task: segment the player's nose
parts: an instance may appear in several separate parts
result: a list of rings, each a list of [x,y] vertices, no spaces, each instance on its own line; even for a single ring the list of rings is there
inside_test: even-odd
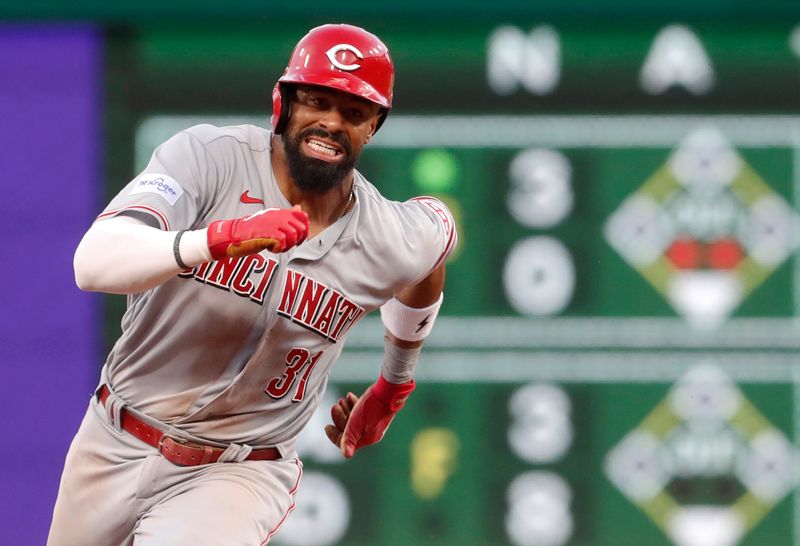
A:
[[[344,123],[344,117],[342,113],[338,108],[333,107],[324,111],[320,119],[320,124],[329,131],[333,133],[341,130]]]

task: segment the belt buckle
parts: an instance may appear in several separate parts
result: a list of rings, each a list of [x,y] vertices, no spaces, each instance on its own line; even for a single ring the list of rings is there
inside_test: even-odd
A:
[[[192,466],[212,462],[211,458],[213,451],[213,447],[195,443],[167,433],[164,433],[159,440],[158,445],[158,451],[163,457],[174,464],[181,466]],[[169,439],[177,448],[171,449],[164,444]],[[181,452],[180,447],[187,448]]]
[[[179,437],[172,435],[168,433],[163,433],[159,439],[158,444],[158,451],[169,460],[171,458],[165,453],[165,448],[164,444],[166,440],[171,440],[175,444],[179,446],[194,447],[191,443]]]
[[[158,446],[158,450],[162,452],[164,441],[168,439],[173,441],[174,443],[186,446],[191,445],[187,441],[179,437],[172,435],[168,433],[163,433],[159,439]]]

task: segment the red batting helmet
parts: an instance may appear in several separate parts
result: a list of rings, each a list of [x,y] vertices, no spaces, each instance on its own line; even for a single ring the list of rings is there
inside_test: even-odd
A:
[[[311,29],[296,45],[284,73],[273,90],[273,114],[271,120],[274,134],[282,134],[288,122],[291,104],[290,95],[287,91],[287,84],[311,84],[336,89],[364,98],[381,106],[381,110],[376,131],[384,121],[391,107],[394,67],[386,46],[378,37],[361,28],[345,24],[328,24]]]

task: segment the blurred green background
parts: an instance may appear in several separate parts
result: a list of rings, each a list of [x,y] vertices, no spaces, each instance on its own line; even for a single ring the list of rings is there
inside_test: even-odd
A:
[[[344,464],[321,433],[328,407],[346,390],[361,391],[378,373],[382,348],[381,322],[370,316],[354,329],[321,408],[300,444],[307,469],[295,512],[274,543],[299,546],[334,545],[707,546],[800,544],[798,473],[800,308],[797,199],[800,186],[800,5],[795,1],[685,1],[657,4],[630,1],[366,2],[279,4],[248,2],[33,3],[4,0],[0,17],[9,21],[94,22],[104,37],[104,200],[108,200],[143,167],[152,148],[178,130],[198,122],[268,124],[271,90],[297,40],[317,23],[346,22],[363,25],[386,41],[396,65],[395,107],[358,168],[391,199],[432,193],[449,204],[459,223],[460,245],[449,262],[445,304],[418,369],[419,388],[382,443]],[[117,339],[124,298],[107,297],[104,304],[105,350]]]

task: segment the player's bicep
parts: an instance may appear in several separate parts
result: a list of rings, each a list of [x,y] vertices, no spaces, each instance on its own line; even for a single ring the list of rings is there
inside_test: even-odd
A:
[[[443,290],[445,282],[445,264],[441,263],[429,274],[417,283],[406,287],[394,295],[397,299],[409,307],[418,308],[426,307],[436,302],[439,298]]]

